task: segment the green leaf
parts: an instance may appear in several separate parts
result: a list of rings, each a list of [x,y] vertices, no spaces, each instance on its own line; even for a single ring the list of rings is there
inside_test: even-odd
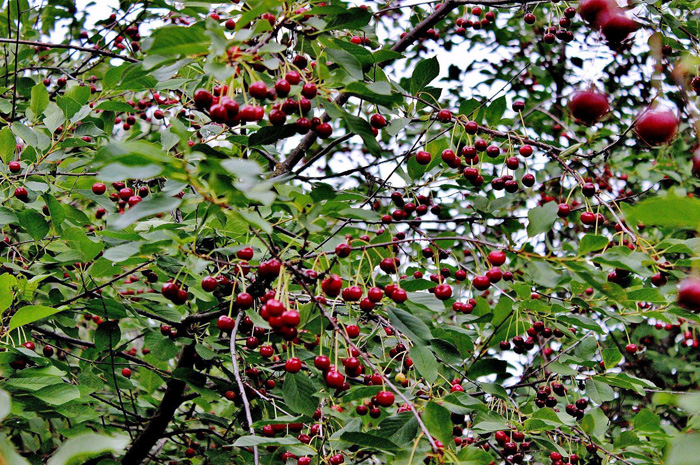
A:
[[[107,322],[104,322],[98,326],[94,333],[94,340],[96,348],[103,351],[113,349],[118,345],[121,338],[121,332],[118,324],[111,321]]]
[[[167,26],[155,30],[152,35],[150,46],[146,49],[150,55],[193,55],[207,52],[211,41],[207,36],[203,28],[195,26],[190,27],[172,26]]]
[[[91,240],[81,228],[75,227],[64,228],[61,234],[61,238],[69,243],[71,247],[82,255],[83,261],[92,261],[103,249],[104,243]]]
[[[667,450],[665,458],[664,465],[696,465],[700,456],[700,434],[696,433],[687,434],[680,434],[671,440],[670,446]]]
[[[31,95],[31,99],[30,108],[34,115],[35,119],[39,117],[44,111],[47,107],[49,102],[49,95],[45,85],[43,83],[39,83],[32,88]]]
[[[601,404],[604,402],[610,401],[614,399],[614,390],[608,385],[597,380],[591,378],[586,381],[586,392],[593,402],[597,404]]]
[[[91,458],[102,455],[108,452],[119,454],[124,450],[129,443],[129,437],[125,435],[119,435],[111,436],[102,434],[88,433],[70,439],[60,447],[56,453],[49,459],[46,465],[76,465],[84,463]]]
[[[359,29],[369,24],[372,17],[372,13],[365,9],[356,7],[352,8],[340,7],[330,7],[320,7],[314,8],[307,14],[324,14],[333,16],[328,16],[329,20],[326,24],[324,30],[328,31],[338,29],[348,30],[355,29]]]
[[[261,146],[274,144],[279,141],[293,136],[296,132],[294,125],[289,124],[281,127],[271,126],[265,126],[250,135],[248,139],[248,146]]]
[[[420,61],[415,67],[412,74],[410,88],[412,94],[416,95],[435,79],[439,75],[440,71],[439,61],[436,56],[431,58]]]
[[[32,465],[29,461],[23,457],[15,450],[14,446],[10,440],[4,434],[0,434],[0,462],[4,465]]]
[[[389,317],[392,324],[403,333],[407,335],[414,342],[421,341],[425,344],[428,343],[430,336],[430,329],[423,321],[410,313],[395,307],[387,306]]]
[[[414,440],[419,430],[419,426],[417,420],[412,412],[403,412],[396,415],[393,415],[384,419],[380,422],[377,434],[390,439],[393,443],[402,444]]]
[[[558,206],[557,206],[556,202],[549,202],[540,207],[535,207],[528,211],[528,216],[529,222],[527,228],[528,237],[533,237],[546,232],[550,231],[557,217]]]
[[[138,111],[133,107],[127,103],[114,100],[108,100],[100,103],[97,107],[97,109],[122,113],[135,113]]]
[[[632,224],[643,223],[647,225],[652,225],[666,227],[672,227],[695,230],[700,228],[700,199],[688,197],[677,197],[670,194],[666,197],[655,197],[645,200],[630,208],[625,213],[628,224]]]
[[[492,126],[494,126],[498,124],[502,118],[507,106],[506,97],[502,96],[493,101],[487,108],[485,114],[487,123]]]
[[[634,430],[637,432],[643,432],[650,433],[655,432],[659,430],[661,425],[661,420],[659,416],[648,409],[642,409],[637,414],[634,419]]]
[[[12,160],[15,153],[16,147],[16,141],[15,137],[13,133],[9,127],[4,127],[0,132],[0,157],[4,163],[8,163]]]
[[[601,351],[601,355],[603,356],[603,363],[606,369],[608,370],[617,366],[622,360],[622,355],[617,347],[609,347]]]
[[[438,365],[436,357],[430,349],[427,346],[416,344],[410,349],[410,356],[418,373],[430,384],[434,383],[437,379],[438,375]]]
[[[592,252],[597,252],[603,249],[608,245],[609,241],[605,236],[590,234],[585,234],[581,240],[579,247],[579,254],[582,255]]]
[[[11,410],[11,399],[8,393],[4,390],[0,390],[0,421],[4,420],[9,414]]]
[[[444,444],[448,444],[451,439],[452,431],[452,425],[449,410],[433,401],[429,401],[425,406],[423,416],[423,420],[430,433]]]
[[[30,146],[37,147],[38,145],[38,138],[32,129],[25,125],[17,122],[12,124],[11,129],[14,134],[25,142]]]
[[[385,438],[366,433],[346,431],[341,434],[340,439],[364,448],[369,448],[384,451],[394,451],[400,449],[398,445]]]
[[[136,164],[128,166],[119,162],[115,162],[104,166],[97,175],[98,178],[105,182],[123,181],[123,180],[135,178],[142,179],[152,178],[160,174],[164,169],[160,166],[155,164],[141,165]]]
[[[113,223],[112,227],[117,230],[123,229],[139,220],[155,214],[167,212],[177,209],[181,203],[181,198],[165,196],[157,194],[147,198],[130,209]]]
[[[343,112],[343,117],[349,131],[360,136],[363,140],[367,149],[374,155],[379,156],[381,153],[381,148],[374,135],[373,134],[370,124],[364,119],[353,115],[347,112]]]
[[[50,229],[49,225],[41,214],[33,210],[24,210],[16,213],[21,227],[35,240],[40,240],[44,238]]]
[[[283,398],[288,407],[295,413],[303,413],[311,416],[318,406],[318,401],[316,397],[317,390],[306,374],[301,373],[295,374],[286,374],[282,389]]]
[[[60,225],[65,220],[66,216],[65,212],[62,205],[57,201],[55,197],[49,194],[44,194],[43,197],[48,207],[51,218],[54,225]]]
[[[13,330],[32,323],[60,312],[64,309],[55,309],[47,306],[39,305],[29,305],[21,308],[14,314],[10,320],[8,331],[13,331]]]
[[[78,387],[72,384],[63,383],[61,384],[52,385],[33,393],[34,396],[46,403],[53,405],[62,405],[73,400],[80,398],[80,391]]]

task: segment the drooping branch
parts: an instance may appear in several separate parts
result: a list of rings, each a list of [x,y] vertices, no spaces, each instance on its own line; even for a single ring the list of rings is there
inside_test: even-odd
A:
[[[10,39],[6,38],[0,38],[0,43],[7,43],[27,45],[38,47],[43,47],[63,49],[76,50],[98,55],[100,55],[114,58],[118,58],[131,63],[137,63],[139,60],[126,56],[120,55],[116,53],[104,50],[70,44],[60,44],[36,41]]]

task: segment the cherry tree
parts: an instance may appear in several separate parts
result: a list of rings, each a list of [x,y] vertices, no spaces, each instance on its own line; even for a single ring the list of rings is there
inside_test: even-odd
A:
[[[548,464],[695,465],[698,461],[700,277],[698,273],[700,153],[697,149],[700,33],[694,4],[683,2],[464,0],[382,2],[245,0],[222,3],[165,0],[124,2],[101,16],[74,1],[1,3],[0,136],[0,342],[0,464],[118,464]]]

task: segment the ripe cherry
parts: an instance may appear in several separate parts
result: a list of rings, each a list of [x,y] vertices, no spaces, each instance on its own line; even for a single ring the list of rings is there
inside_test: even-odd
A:
[[[218,318],[217,323],[217,328],[222,331],[227,332],[232,332],[235,326],[235,319],[225,315],[223,315]]]
[[[288,359],[285,364],[285,368],[286,372],[291,373],[298,373],[301,369],[302,368],[302,364],[301,360],[295,357],[291,357],[293,358]]]
[[[638,116],[635,124],[634,131],[641,140],[652,146],[662,145],[671,141],[675,135],[679,124],[678,119],[675,113],[669,110],[655,110],[647,109]]]
[[[506,260],[506,256],[505,252],[498,250],[494,250],[496,251],[491,251],[488,256],[488,259],[491,264],[495,266],[500,266],[504,264]]]
[[[628,354],[632,355],[638,352],[638,347],[636,344],[630,343],[625,346],[625,352]]]
[[[395,401],[395,397],[393,393],[389,391],[380,391],[376,396],[376,403],[383,407],[390,407]]]
[[[28,199],[28,191],[23,187],[17,187],[14,192],[14,196],[19,200],[26,202]]]
[[[387,126],[387,122],[385,118],[385,117],[379,114],[373,114],[370,118],[370,122],[371,126],[377,129],[381,129]]]
[[[484,291],[490,287],[491,283],[488,277],[486,276],[477,276],[473,278],[472,283],[475,288],[480,291]]]
[[[204,277],[201,283],[202,289],[207,292],[214,292],[218,286],[218,282],[215,277],[210,276]]]
[[[686,309],[697,312],[700,308],[700,278],[692,277],[688,277],[681,281],[679,288],[678,299],[678,304]]]
[[[569,99],[568,108],[576,120],[586,125],[592,125],[599,121],[604,115],[610,111],[607,95],[601,93],[594,89],[589,90],[580,90],[575,92]]]
[[[322,355],[320,355],[315,357],[314,362],[314,366],[318,369],[324,371],[328,370],[330,368],[331,364],[329,357]]]
[[[415,158],[418,164],[423,165],[427,165],[431,162],[432,158],[432,156],[429,152],[425,151],[418,151],[415,156]]]
[[[451,286],[447,284],[440,284],[434,288],[434,293],[436,297],[440,300],[446,300],[452,297],[453,292]]]
[[[528,145],[524,145],[519,148],[519,154],[524,157],[529,157],[533,154],[533,150],[532,146]]]
[[[18,173],[21,169],[21,167],[20,162],[16,161],[12,161],[8,163],[8,167],[11,173]]]
[[[123,368],[121,372],[122,376],[127,377],[125,378],[130,378],[132,375],[132,371],[128,368]]]
[[[253,258],[254,254],[254,250],[250,247],[245,247],[236,252],[236,257],[243,260],[250,260]]]
[[[557,215],[561,218],[565,218],[569,215],[571,211],[571,207],[568,204],[564,203],[560,203],[558,206]]]
[[[360,336],[360,330],[359,326],[355,325],[350,325],[346,326],[346,332],[349,338],[354,339]]]

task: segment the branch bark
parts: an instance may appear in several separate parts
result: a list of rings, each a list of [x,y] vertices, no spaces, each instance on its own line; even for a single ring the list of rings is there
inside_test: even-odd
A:
[[[158,440],[162,438],[176,411],[184,401],[183,395],[186,388],[186,382],[172,377],[166,386],[166,391],[158,408],[144,429],[133,442],[121,461],[122,465],[137,465],[142,463]],[[190,369],[194,366],[195,342],[183,347],[176,369]]]

